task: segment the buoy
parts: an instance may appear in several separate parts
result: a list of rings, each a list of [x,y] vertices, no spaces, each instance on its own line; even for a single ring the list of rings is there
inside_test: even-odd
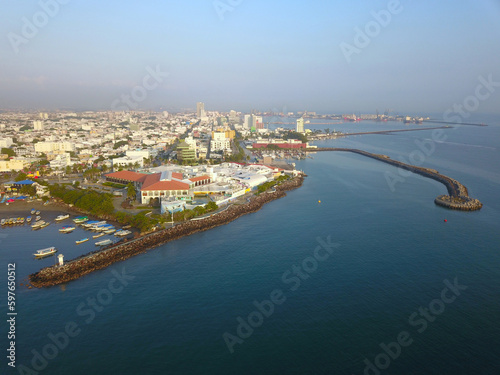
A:
[[[318,203],[321,203],[321,200],[318,200]]]
[[[447,219],[444,219],[444,222],[447,222]]]

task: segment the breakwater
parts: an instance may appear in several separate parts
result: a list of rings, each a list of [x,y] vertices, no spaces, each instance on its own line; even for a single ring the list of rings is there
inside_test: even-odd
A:
[[[239,205],[232,205],[223,211],[206,218],[184,222],[169,228],[140,237],[100,251],[93,252],[69,261],[62,266],[53,266],[44,268],[29,276],[29,282],[36,287],[48,287],[72,281],[90,273],[107,267],[116,262],[124,260],[166,243],[201,231],[205,231],[230,222],[246,214],[258,211],[267,203],[286,196],[286,192],[300,187],[303,182],[303,176],[298,176],[275,187],[273,192],[261,194],[253,197],[246,203]]]
[[[482,204],[479,200],[469,197],[467,188],[458,181],[445,175],[441,174],[437,171],[429,168],[419,167],[394,160],[385,155],[374,154],[359,149],[337,148],[316,148],[308,150],[313,152],[324,151],[339,151],[355,153],[369,157],[397,167],[435,180],[445,185],[448,191],[448,195],[441,195],[435,198],[435,204],[447,208],[456,210],[471,211],[482,209]]]

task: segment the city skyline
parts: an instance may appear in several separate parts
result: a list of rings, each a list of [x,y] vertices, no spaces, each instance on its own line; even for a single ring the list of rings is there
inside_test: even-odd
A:
[[[389,109],[402,113],[442,113],[472,95],[482,80],[491,81],[495,89],[500,83],[499,55],[494,46],[500,35],[497,19],[500,15],[500,6],[497,1],[455,3],[448,0],[437,4],[396,1],[359,2],[355,4],[311,3],[277,1],[271,4],[258,1],[230,5],[225,1],[196,1],[188,8],[180,2],[155,2],[149,7],[133,4],[88,2],[84,5],[60,0],[48,0],[26,4],[5,5],[5,14],[10,16],[0,25],[2,64],[0,75],[0,105],[1,109],[144,110],[178,110],[195,108],[196,102],[203,102],[208,110],[251,112],[252,107],[262,111],[314,111],[320,113],[372,113]],[[499,95],[492,95],[482,102],[473,110],[482,113],[499,113]]]

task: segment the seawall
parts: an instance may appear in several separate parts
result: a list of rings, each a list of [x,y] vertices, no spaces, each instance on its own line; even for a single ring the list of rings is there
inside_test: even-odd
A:
[[[440,195],[435,200],[435,204],[450,209],[468,211],[474,211],[482,208],[482,204],[479,200],[469,197],[467,188],[458,181],[445,175],[441,174],[437,171],[429,168],[419,167],[394,160],[387,156],[370,153],[359,149],[337,148],[316,148],[307,150],[316,152],[321,151],[339,151],[356,153],[368,157],[372,158],[397,167],[435,180],[445,185],[449,195]]]
[[[29,280],[32,285],[39,288],[52,286],[72,281],[92,272],[105,268],[116,262],[124,260],[166,243],[201,231],[205,231],[230,222],[246,214],[258,211],[267,203],[286,196],[286,191],[298,188],[302,185],[304,177],[298,176],[277,186],[273,192],[261,194],[251,198],[249,202],[241,205],[233,205],[221,212],[206,218],[184,222],[169,228],[140,237],[103,250],[90,253],[69,261],[62,266],[54,266],[43,268],[38,272],[30,275]]]

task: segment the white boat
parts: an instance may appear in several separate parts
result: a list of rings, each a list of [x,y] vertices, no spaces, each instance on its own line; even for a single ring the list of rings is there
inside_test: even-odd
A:
[[[106,234],[112,234],[117,231],[116,230],[115,228],[114,228],[106,230],[103,232]]]
[[[118,232],[117,233],[116,231],[115,236],[117,236],[121,237],[126,236],[132,233],[131,231],[127,230],[123,230]]]
[[[36,212],[36,210],[35,209],[31,209],[31,213],[33,216]]]
[[[81,224],[89,220],[87,216],[80,216],[82,217],[78,217],[74,219],[73,220],[75,224]]]
[[[35,221],[38,221],[42,218],[40,216],[36,216]]]
[[[29,215],[26,219],[27,223],[30,223],[32,221],[32,217],[30,216]]]
[[[96,246],[105,246],[113,243],[114,242],[109,239],[105,239],[107,240],[103,240],[95,243]]]
[[[48,256],[53,254],[57,252],[57,249],[54,247],[49,247],[49,248],[38,250],[33,255],[38,258],[40,258]]]
[[[33,228],[31,229],[36,229],[40,228],[44,223],[45,225],[45,221],[41,220],[36,222],[31,226]]]
[[[69,214],[65,214],[67,215],[60,215],[55,218],[55,221],[61,221],[66,219],[69,218]]]
[[[36,213],[36,215],[40,215],[40,211],[37,210]]]
[[[2,226],[6,224],[6,219],[1,219],[1,222],[0,223]]]
[[[77,243],[75,244],[80,244],[88,241],[89,239],[87,238],[85,238],[80,240],[74,241]]]
[[[70,233],[76,229],[75,227],[67,226],[64,227],[60,229],[59,228],[59,232],[64,233]]]
[[[94,239],[99,238],[105,235],[104,233],[101,233],[93,236]]]
[[[42,224],[39,228],[41,229],[47,227],[50,223],[51,222],[46,222]]]

